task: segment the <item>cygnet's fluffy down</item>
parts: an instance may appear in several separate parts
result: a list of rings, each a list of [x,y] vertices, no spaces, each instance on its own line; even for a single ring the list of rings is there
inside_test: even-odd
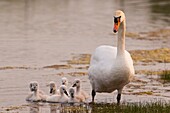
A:
[[[70,87],[69,92],[70,97],[69,98],[68,102],[71,103],[84,102],[84,98],[80,98],[80,96],[75,95],[75,89],[72,87]]]
[[[48,85],[46,85],[50,87],[50,95],[60,94],[59,90],[57,90],[57,86],[54,81],[50,81]]]
[[[65,85],[66,87],[67,90],[68,83],[68,79],[66,77],[62,77],[61,80],[61,85]],[[60,95],[60,89],[59,88],[56,92],[58,93],[55,93]]]
[[[56,95],[58,94],[47,97],[46,101],[49,102],[58,102],[63,103],[68,102],[68,94],[66,90],[66,86],[65,85],[61,85],[59,91],[60,89],[60,95]]]
[[[73,83],[73,86],[71,87],[76,87],[76,96],[80,98],[81,98],[81,99],[83,102],[90,97],[89,96],[85,91],[83,91],[80,87],[80,79],[75,79]]]
[[[30,89],[31,92],[30,92],[26,98],[26,101],[42,101],[40,100],[45,101],[47,97],[47,95],[45,95],[43,91],[39,90],[39,85],[37,81],[31,81],[29,85]]]

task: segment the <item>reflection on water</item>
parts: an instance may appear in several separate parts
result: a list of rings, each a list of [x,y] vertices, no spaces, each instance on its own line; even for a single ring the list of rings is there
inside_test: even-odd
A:
[[[57,105],[50,105],[50,113],[57,113],[58,109],[59,108],[55,106]]]
[[[29,109],[29,113],[48,113],[46,112],[51,113],[91,113],[91,107],[87,104],[75,104],[77,105],[63,104],[58,103],[52,104],[48,104],[44,105],[41,103],[42,104],[38,103],[29,103],[28,108],[29,106],[30,111]]]
[[[98,45],[105,44],[113,45],[114,40],[112,35],[110,35],[112,31],[112,20],[113,12],[117,9],[122,9],[126,13],[127,21],[127,31],[134,32],[138,32],[153,31],[154,28],[159,29],[165,26],[170,23],[169,20],[169,1],[165,0],[161,1],[162,0],[133,0],[129,1],[125,0],[107,0],[107,2],[104,0],[87,0],[83,1],[67,0],[51,0],[47,2],[46,0],[1,0],[0,3],[0,60],[0,66],[26,65],[37,66],[44,66],[48,65],[53,64],[68,57],[72,53],[81,53],[82,51],[86,53],[91,53]],[[134,49],[135,47],[128,46],[128,49]],[[88,42],[88,47],[87,45],[84,41]]]
[[[153,18],[152,16],[153,19],[158,21],[158,20],[162,19],[161,20],[165,22],[169,25],[170,25],[170,1],[168,0],[149,0],[150,4],[151,4],[150,7],[151,11],[153,14],[152,13]],[[158,15],[155,15],[156,14]]]
[[[158,13],[169,17],[170,15],[170,1],[168,0],[149,0],[150,4],[151,2],[151,7],[150,7],[152,12],[154,13]]]
[[[37,103],[34,103],[30,104],[29,108],[30,106],[30,113],[40,113],[39,110],[39,104]]]

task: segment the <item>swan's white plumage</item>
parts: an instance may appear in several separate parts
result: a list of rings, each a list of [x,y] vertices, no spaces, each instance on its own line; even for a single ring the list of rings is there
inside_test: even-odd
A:
[[[134,73],[133,62],[129,53],[130,52],[125,51],[125,56],[123,56],[118,59],[116,59],[117,51],[117,47],[107,46],[108,45],[104,45],[102,46],[98,46],[100,47],[96,48],[95,53],[92,55],[91,60],[90,66],[88,72],[90,81],[94,90],[98,92],[111,92],[117,89],[119,89],[121,88],[128,83],[129,83],[131,77]],[[131,76],[128,75],[130,74]],[[130,72],[129,70],[130,68]]]
[[[54,81],[50,81],[48,85],[46,85],[50,87],[50,95],[60,94],[60,92],[58,88],[57,90],[57,86],[55,82]]]
[[[26,101],[42,101],[40,100],[45,101],[48,96],[47,95],[46,96],[44,92],[39,89],[39,85],[37,81],[31,81],[29,85],[30,87],[31,92],[30,92],[26,98]]]
[[[118,90],[118,94],[121,94],[121,92],[124,86],[129,83],[134,74],[133,60],[132,59],[129,53],[125,49],[125,35],[126,27],[125,16],[123,12],[119,10],[117,10],[114,17],[117,19],[115,26],[117,26],[114,28],[114,32],[117,32],[117,30],[118,30],[118,41],[117,47],[115,47],[104,45],[97,47],[95,51],[92,55],[90,63],[90,66],[88,70],[89,78],[90,82],[92,86],[92,90],[96,92],[105,92],[109,93],[115,91],[113,90]],[[119,28],[120,29],[116,29],[115,28]],[[95,96],[95,92],[93,95]]]
[[[78,98],[82,101],[80,102],[85,102],[85,100],[89,98],[89,96],[85,91],[81,89],[80,85],[81,83],[80,79],[75,79],[73,83],[73,87],[76,87],[76,94],[75,94],[77,98]]]
[[[83,102],[84,97],[83,99],[76,95],[75,92],[74,88],[72,87],[70,87],[69,92],[70,97],[69,98],[68,102],[71,103]]]
[[[60,95],[54,94],[56,95],[52,95],[48,97],[47,97],[46,101],[49,102],[59,102],[63,103],[64,102],[68,102],[68,96],[64,93],[66,90],[66,86],[65,85],[61,85],[60,88]]]

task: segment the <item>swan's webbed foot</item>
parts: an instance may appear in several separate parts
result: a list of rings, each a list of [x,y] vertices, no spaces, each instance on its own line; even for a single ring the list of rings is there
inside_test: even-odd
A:
[[[121,94],[118,94],[117,97],[117,105],[120,105]]]

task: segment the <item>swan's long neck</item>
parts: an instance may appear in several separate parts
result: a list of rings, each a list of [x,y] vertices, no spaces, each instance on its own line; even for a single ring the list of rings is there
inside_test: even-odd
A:
[[[52,94],[56,94],[56,88],[54,89],[53,90]]]
[[[125,20],[122,22],[121,22],[118,33],[118,37],[117,50],[117,57],[118,59],[118,55],[119,57],[124,55],[125,53],[125,36],[126,28],[126,24]]]
[[[79,85],[76,89],[76,90],[77,95],[80,91],[80,87]]]
[[[36,96],[40,95],[39,94],[38,90],[34,92],[34,95]]]
[[[63,96],[64,94],[64,92],[60,92],[60,96]]]

